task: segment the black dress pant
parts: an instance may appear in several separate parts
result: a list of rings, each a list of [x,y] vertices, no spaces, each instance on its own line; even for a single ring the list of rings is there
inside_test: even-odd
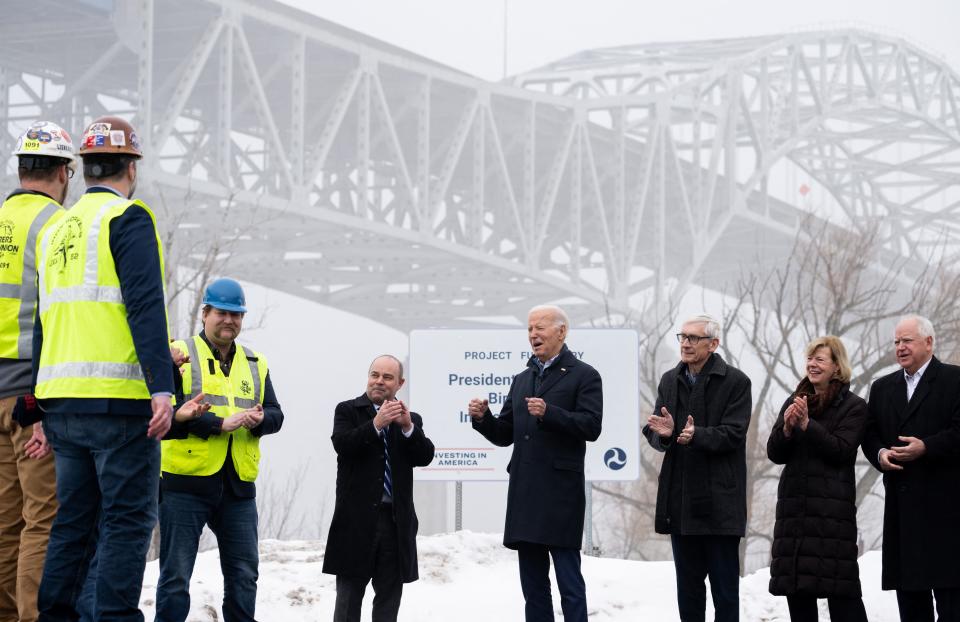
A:
[[[868,622],[862,598],[858,597],[843,598],[839,597],[827,598],[831,622]],[[816,598],[808,596],[787,596],[791,622],[817,622],[819,618]]]
[[[400,567],[397,529],[392,512],[392,505],[384,503],[380,508],[376,533],[371,535],[374,539],[375,557],[373,577],[355,577],[336,575],[336,597],[333,622],[360,622],[361,606],[367,584],[372,581],[375,596],[373,602],[372,622],[396,622],[402,594],[403,585]]]
[[[676,572],[677,593],[679,614],[682,622],[704,622],[706,601],[705,579],[709,576],[715,612],[714,622],[739,622],[739,537],[715,535],[687,536],[673,534],[671,540]]]
[[[932,589],[934,590],[910,591],[897,590],[897,598],[901,622],[934,622],[934,598],[936,602],[937,622],[960,622],[960,589]]]
[[[587,612],[585,584],[581,571],[580,550],[530,543],[521,543],[517,548],[521,586],[525,601],[525,622],[554,622],[554,616],[549,575],[550,560],[552,557],[565,622],[587,622]]]

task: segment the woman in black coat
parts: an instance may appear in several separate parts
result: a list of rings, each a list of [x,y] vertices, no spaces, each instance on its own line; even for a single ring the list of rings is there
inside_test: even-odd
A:
[[[851,370],[845,348],[837,337],[827,336],[813,340],[806,348],[806,376],[784,404],[768,440],[767,449],[769,460],[784,465],[779,484],[769,590],[774,595],[786,595],[792,621],[818,620],[817,598],[827,598],[832,622],[863,622],[867,619],[861,595],[857,542],[855,461],[866,423],[867,407],[864,400],[849,391]]]

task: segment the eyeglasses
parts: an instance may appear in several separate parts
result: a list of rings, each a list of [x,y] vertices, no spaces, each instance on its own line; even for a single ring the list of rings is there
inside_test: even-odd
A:
[[[684,341],[688,341],[692,345],[697,345],[700,341],[705,339],[707,340],[712,339],[711,337],[702,335],[693,335],[681,333],[677,333],[676,336],[678,342],[682,344]]]

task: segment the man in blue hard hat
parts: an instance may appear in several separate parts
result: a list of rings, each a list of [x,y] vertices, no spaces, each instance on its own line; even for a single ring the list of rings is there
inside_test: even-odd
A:
[[[224,581],[223,618],[226,622],[254,621],[258,571],[258,525],[254,483],[258,473],[261,436],[279,431],[284,418],[272,386],[265,356],[237,342],[246,310],[244,293],[238,281],[221,277],[208,285],[203,296],[203,331],[190,339],[174,342],[173,347],[188,357],[182,367],[182,390],[177,396],[178,407],[175,416],[177,422],[161,446],[160,575],[157,590],[156,622],[184,622],[190,610],[190,582],[203,526],[208,526],[217,538]]]

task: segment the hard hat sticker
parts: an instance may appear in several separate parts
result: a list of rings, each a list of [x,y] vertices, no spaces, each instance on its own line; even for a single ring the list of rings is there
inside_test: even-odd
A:
[[[73,145],[67,132],[54,123],[39,121],[32,124],[17,140],[17,147],[14,154],[19,155],[27,154],[32,155],[42,155],[62,157],[72,161],[74,157]]]
[[[126,142],[124,132],[121,130],[111,130],[109,136],[110,134],[110,144],[113,146],[125,146]]]
[[[112,124],[108,123],[93,123],[89,128],[87,132],[88,136],[91,135],[102,136],[106,136],[110,130]]]
[[[48,132],[41,130],[31,129],[27,132],[26,137],[31,140],[36,140],[42,143],[49,143],[53,139],[52,135]]]
[[[89,148],[97,146],[105,146],[105,136],[101,135],[87,135],[84,141],[84,147]]]

